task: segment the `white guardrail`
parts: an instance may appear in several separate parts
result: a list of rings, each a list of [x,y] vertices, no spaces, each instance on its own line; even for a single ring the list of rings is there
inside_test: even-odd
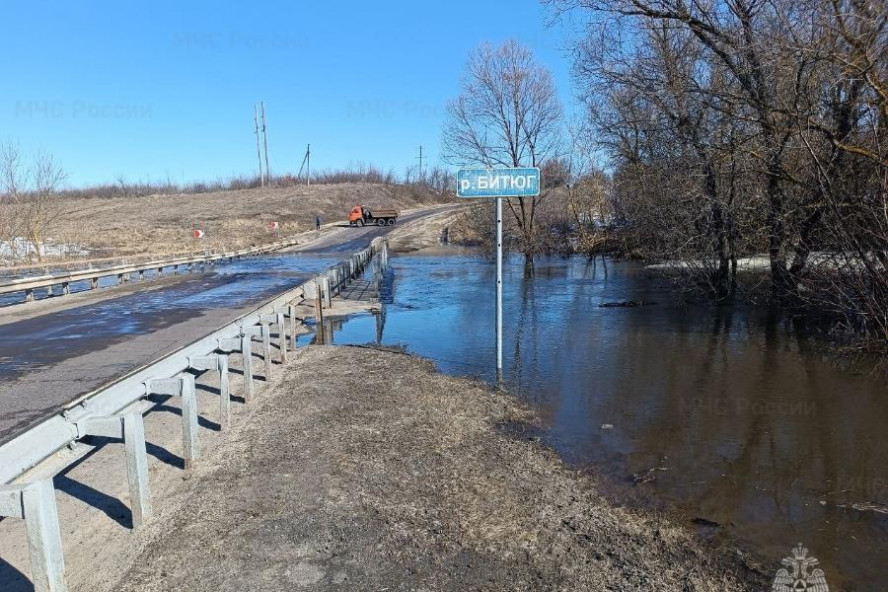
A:
[[[129,280],[131,274],[138,273],[141,279],[145,271],[156,270],[162,275],[164,269],[173,268],[177,270],[179,266],[187,266],[211,264],[221,260],[229,260],[269,253],[296,245],[298,241],[294,240],[278,242],[259,247],[254,247],[231,252],[215,253],[130,264],[124,264],[101,268],[67,271],[62,273],[28,277],[0,282],[0,295],[21,292],[25,292],[25,301],[31,301],[34,297],[34,289],[50,289],[55,286],[61,286],[63,295],[70,294],[70,284],[82,281],[90,281],[90,289],[99,288],[99,278],[118,276],[118,284]]]
[[[244,401],[249,401],[253,396],[252,345],[254,340],[261,340],[267,378],[271,365],[271,334],[275,333],[282,363],[287,361],[287,351],[295,347],[295,326],[294,305],[306,299],[326,299],[363,271],[374,256],[379,255],[381,264],[387,263],[387,241],[376,237],[368,247],[333,266],[319,276],[280,295],[231,323],[148,365],[72,401],[61,411],[0,446],[0,516],[24,519],[27,526],[34,592],[65,592],[64,563],[52,477],[87,453],[77,450],[76,442],[88,436],[122,437],[125,444],[133,527],[138,528],[151,513],[143,416],[157,404],[147,399],[152,395],[181,396],[185,470],[200,456],[194,377],[188,370],[219,372],[222,426],[227,426],[230,416],[230,395],[228,383],[228,356],[234,352],[242,355],[245,385]]]

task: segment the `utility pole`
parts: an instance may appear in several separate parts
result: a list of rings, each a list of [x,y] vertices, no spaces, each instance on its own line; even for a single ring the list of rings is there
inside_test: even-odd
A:
[[[297,175],[297,179],[301,178],[303,171],[307,169],[306,178],[306,185],[310,186],[310,144],[308,144],[306,153],[304,157],[303,162]]]
[[[423,177],[423,147],[421,144],[419,147],[419,156],[417,157],[419,161],[419,180],[421,181]]]
[[[263,174],[262,161],[261,146],[260,146],[258,106],[254,104],[254,118],[257,152],[259,167],[259,173],[260,185],[264,187],[265,181]]]
[[[267,135],[266,116],[265,112],[264,101],[260,103],[262,119],[262,130],[264,142],[265,160],[265,170],[266,178],[270,183],[271,179],[269,161]]]

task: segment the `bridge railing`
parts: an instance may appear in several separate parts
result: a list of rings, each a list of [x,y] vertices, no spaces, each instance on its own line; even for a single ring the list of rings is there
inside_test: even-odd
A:
[[[387,262],[387,241],[377,237],[369,246],[330,268],[322,274],[278,296],[232,322],[153,362],[70,402],[56,414],[0,445],[0,516],[24,519],[27,525],[32,577],[36,592],[64,592],[66,588],[61,540],[52,478],[87,453],[76,443],[90,435],[123,438],[126,451],[127,477],[134,528],[138,528],[151,514],[143,415],[158,404],[148,399],[153,395],[170,395],[182,398],[183,446],[186,470],[201,456],[194,377],[188,370],[219,372],[221,426],[226,427],[230,417],[229,354],[242,355],[244,378],[244,401],[249,402],[253,396],[253,342],[261,341],[267,381],[270,377],[273,332],[281,361],[286,362],[289,350],[295,348],[295,305],[309,298],[328,301],[333,287],[358,276],[376,256]]]
[[[235,259],[269,253],[296,245],[296,239],[234,251],[191,256],[97,268],[90,268],[45,275],[20,278],[0,282],[0,295],[24,292],[24,301],[33,301],[34,291],[41,289],[51,290],[55,286],[61,286],[62,294],[69,295],[71,283],[90,281],[90,289],[99,288],[99,279],[116,276],[119,284],[129,281],[131,275],[137,273],[142,279],[144,272],[156,270],[160,276],[165,269],[172,268],[176,271],[181,266],[205,265],[214,263],[218,261]]]

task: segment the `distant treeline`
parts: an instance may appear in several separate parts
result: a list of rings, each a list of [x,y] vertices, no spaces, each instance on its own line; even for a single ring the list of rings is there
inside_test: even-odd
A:
[[[220,177],[212,181],[202,181],[180,184],[169,179],[156,181],[130,181],[120,176],[116,182],[74,188],[58,189],[57,194],[64,198],[91,198],[142,197],[153,195],[194,194],[262,188],[260,176],[246,176]],[[440,193],[452,191],[455,182],[453,173],[438,167],[429,168],[420,176],[416,169],[408,169],[403,175],[399,175],[392,169],[384,170],[373,165],[359,164],[347,168],[322,170],[311,173],[310,184],[329,184],[362,183],[391,185],[402,184],[416,184],[425,185]],[[280,188],[303,186],[307,184],[307,178],[289,174],[273,175],[265,181],[267,187]]]

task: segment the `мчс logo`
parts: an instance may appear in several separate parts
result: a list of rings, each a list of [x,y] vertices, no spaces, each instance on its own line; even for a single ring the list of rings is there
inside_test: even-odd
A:
[[[783,559],[782,564],[787,567],[778,570],[772,586],[772,592],[830,592],[822,569],[813,569],[820,563],[815,557],[808,557],[808,550],[799,543],[797,547],[792,550],[792,556]]]

